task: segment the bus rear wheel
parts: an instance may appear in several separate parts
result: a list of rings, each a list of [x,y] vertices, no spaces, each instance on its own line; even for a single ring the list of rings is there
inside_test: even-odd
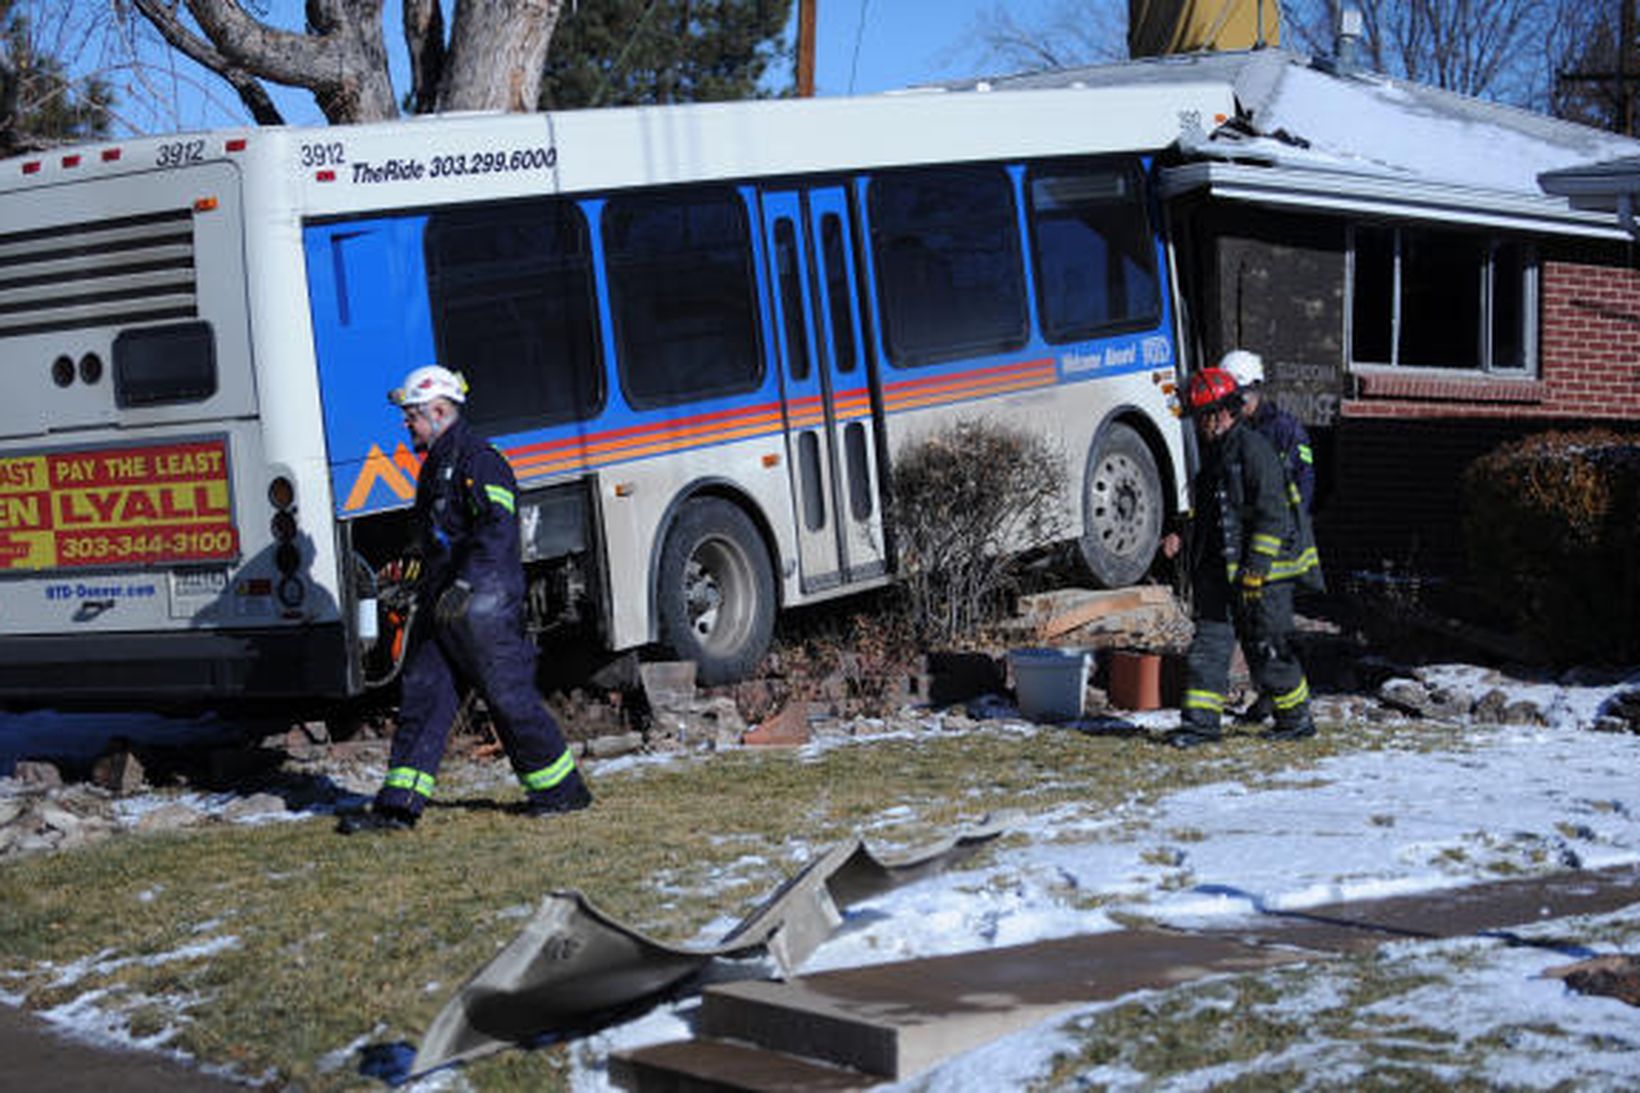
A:
[[[1162,524],[1162,493],[1160,477],[1152,452],[1135,430],[1123,424],[1112,424],[1101,433],[1090,456],[1085,479],[1083,503],[1083,532],[1080,542],[1082,555],[1097,584],[1108,589],[1136,584],[1148,570],[1160,543]]]
[[[758,666],[770,642],[775,613],[773,577],[768,555],[753,523],[741,508],[721,498],[698,498],[687,503],[678,514],[664,542],[658,575],[657,604],[661,640],[677,658],[696,661],[698,681],[709,686],[746,677]]]

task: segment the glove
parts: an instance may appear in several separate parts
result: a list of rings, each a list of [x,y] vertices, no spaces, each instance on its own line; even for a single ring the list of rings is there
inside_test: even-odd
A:
[[[458,579],[440,595],[435,608],[435,621],[440,628],[450,628],[461,622],[466,616],[473,594],[472,586],[465,579]]]
[[[1256,606],[1261,600],[1265,579],[1263,574],[1243,570],[1240,576],[1239,583],[1240,594],[1243,605],[1249,607]]]
[[[377,577],[379,585],[415,586],[422,572],[422,561],[419,555],[406,555],[388,562],[378,570]]]

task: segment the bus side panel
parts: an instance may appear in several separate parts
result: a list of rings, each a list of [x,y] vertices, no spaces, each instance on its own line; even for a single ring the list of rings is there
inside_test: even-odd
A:
[[[426,217],[408,216],[308,227],[303,234],[324,427],[331,469],[332,492],[338,518],[349,519],[411,503],[418,458],[410,451],[399,411],[388,402],[387,394],[411,368],[436,361],[422,253]]]
[[[872,222],[871,177],[856,180],[855,191],[870,245],[862,263],[875,354],[882,363],[880,384],[889,463],[907,448],[959,421],[982,421],[1044,438],[1064,462],[1063,531],[1067,536],[1081,534],[1083,515],[1082,479],[1085,463],[1102,426],[1120,414],[1145,424],[1141,431],[1159,447],[1158,460],[1171,463],[1172,476],[1163,468],[1163,484],[1177,480],[1183,465],[1182,431],[1170,400],[1177,354],[1172,340],[1173,323],[1164,250],[1154,237],[1146,244],[1154,251],[1160,295],[1157,319],[1142,328],[1050,344],[1044,336],[1033,241],[1023,196],[1025,169],[1018,165],[1008,168],[1015,203],[1014,212],[1024,257],[1021,272],[1022,307],[1028,316],[1028,333],[1018,347],[929,364],[896,364],[887,341],[880,268],[883,227]],[[1174,510],[1177,493],[1158,499]]]

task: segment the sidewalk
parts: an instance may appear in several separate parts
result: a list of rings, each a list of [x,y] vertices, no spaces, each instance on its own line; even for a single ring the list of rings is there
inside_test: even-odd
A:
[[[30,1093],[101,1093],[114,1089],[139,1093],[216,1093],[244,1088],[209,1076],[180,1063],[146,1052],[119,1050],[85,1044],[57,1034],[47,1023],[18,1008],[0,1003],[0,1089],[26,1091]]]

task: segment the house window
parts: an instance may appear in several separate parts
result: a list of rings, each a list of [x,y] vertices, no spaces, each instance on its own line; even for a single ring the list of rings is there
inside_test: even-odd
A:
[[[1351,360],[1356,365],[1385,365],[1527,375],[1535,366],[1536,259],[1529,247],[1518,240],[1473,233],[1418,228],[1358,225],[1350,232]]]

